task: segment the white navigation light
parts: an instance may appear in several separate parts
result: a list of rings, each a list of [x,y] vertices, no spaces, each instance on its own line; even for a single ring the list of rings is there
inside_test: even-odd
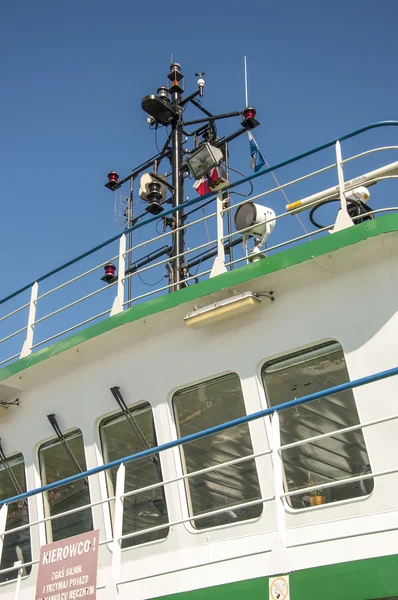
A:
[[[234,220],[236,229],[238,231],[245,230],[247,231],[243,231],[244,235],[254,237],[261,237],[263,244],[272,232],[275,226],[275,213],[272,209],[249,201],[241,205],[236,211]]]
[[[223,154],[220,149],[206,142],[199,147],[187,160],[188,166],[193,177],[197,180],[219,165],[223,158]]]

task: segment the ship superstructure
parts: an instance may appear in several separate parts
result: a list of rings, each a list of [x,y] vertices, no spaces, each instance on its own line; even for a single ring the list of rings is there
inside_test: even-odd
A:
[[[140,192],[150,210],[123,232],[1,300],[0,380],[0,490],[3,504],[0,513],[0,593],[5,600],[35,598],[40,546],[99,528],[98,598],[233,598],[244,594],[253,598],[332,599],[395,598],[398,594],[396,530],[398,521],[398,460],[396,395],[397,377],[398,208],[391,205],[397,178],[396,144],[370,145],[373,133],[382,128],[395,137],[398,121],[374,123],[235,182],[217,170],[214,192],[184,202],[175,200],[179,182],[166,180],[158,171],[145,175]],[[162,90],[145,105],[165,121],[176,119],[171,98]],[[201,141],[189,155],[195,159],[203,148],[212,170],[222,167],[215,139]],[[270,175],[292,165],[303,170],[285,184],[270,185]],[[296,213],[309,209],[315,226],[305,233],[297,231]],[[264,182],[264,190],[243,199],[231,191],[245,191],[251,181]],[[366,140],[354,155],[343,154],[345,140]],[[247,132],[247,119],[257,119],[253,109],[244,109],[242,128]],[[114,189],[123,181],[112,170],[107,183]],[[290,193],[287,209],[280,210],[281,190]],[[306,157],[316,157],[316,168],[308,172]],[[53,591],[50,600],[67,600],[60,591]],[[180,85],[177,75],[170,85]]]

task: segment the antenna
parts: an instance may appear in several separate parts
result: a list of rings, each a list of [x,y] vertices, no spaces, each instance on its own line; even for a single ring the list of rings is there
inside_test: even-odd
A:
[[[247,63],[246,56],[244,56],[244,71],[245,89],[245,103],[246,109],[249,105],[248,100],[248,88],[247,69]]]

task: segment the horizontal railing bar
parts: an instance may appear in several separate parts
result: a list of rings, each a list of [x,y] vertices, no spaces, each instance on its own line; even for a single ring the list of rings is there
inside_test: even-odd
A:
[[[279,450],[282,451],[304,445],[308,443],[343,434],[383,423],[396,419],[398,419],[398,413],[389,417],[385,417],[375,420],[364,423],[360,423],[356,425],[344,428],[323,434],[322,434],[294,442],[281,446],[280,446]]]
[[[61,486],[119,466],[124,463],[126,463],[156,454],[182,445],[229,429],[242,424],[251,422],[256,420],[293,407],[300,406],[325,397],[386,379],[398,375],[398,367],[394,367],[380,372],[365,376],[361,378],[341,384],[271,407],[262,410],[188,435],[139,452],[129,456],[89,469],[66,478],[0,501],[0,506],[21,500],[50,490]]]
[[[295,184],[303,181],[309,178],[327,171],[332,169],[336,166],[336,162],[323,168],[301,177],[294,180],[278,186],[270,190],[261,193],[255,196],[247,198],[224,209],[223,208],[223,213],[227,213],[227,212],[237,208],[242,205],[248,202],[252,202],[262,197],[266,196],[275,192],[280,191]]]
[[[393,474],[398,473],[398,468],[393,468],[395,469],[390,469],[356,476],[340,480],[328,482],[329,483],[320,483],[316,485],[294,490],[280,494],[281,499],[282,498],[300,495],[305,495],[306,493],[318,490],[322,490],[351,483],[358,482],[367,479],[371,479],[379,477]]]
[[[60,513],[31,522],[17,527],[12,529],[6,530],[3,535],[5,536],[39,525],[43,523],[49,522],[58,518],[64,517],[96,506],[110,502],[115,500],[115,495],[95,502]]]
[[[156,242],[166,237],[174,234],[179,231],[185,230],[190,227],[216,216],[218,213],[214,212],[201,218],[171,230],[159,235],[155,238],[150,239],[143,242],[134,246],[130,249],[128,249],[122,254],[125,256],[134,251],[151,243]]]
[[[177,284],[173,283],[172,283],[165,286],[158,288],[157,288],[139,296],[133,298],[124,302],[123,305],[129,304],[143,298],[154,294],[159,292],[170,288],[175,286]],[[210,269],[189,277],[184,278],[183,282],[186,282],[190,280],[195,279],[207,274],[211,273],[211,269]]]
[[[20,355],[20,353],[18,353],[6,359],[1,362],[0,361],[0,366],[12,360],[14,360],[14,359],[19,357]]]
[[[27,330],[27,326],[24,326],[24,327],[12,333],[0,340],[0,343],[2,343],[21,333],[26,330]]]
[[[79,327],[84,325],[107,314],[111,312],[111,307],[105,311],[87,319],[75,325],[74,325],[67,329],[60,332],[33,345],[32,348],[33,349],[42,345],[67,333],[76,329]]]
[[[0,318],[0,322],[8,318],[9,318],[22,310],[28,308],[30,304],[30,302],[29,302],[25,304],[11,312],[4,316]]]
[[[381,151],[392,150],[398,150],[398,146],[383,146],[385,147],[380,147],[368,150],[353,156],[349,157],[346,159],[342,160],[342,164],[343,164],[347,163],[364,156],[367,155]]]
[[[272,454],[272,450],[266,450],[235,459],[223,463],[185,474],[144,487],[127,492],[126,492],[120,496],[125,498],[136,495],[175,483],[206,474],[208,472],[221,470],[228,467],[264,456]]]
[[[217,195],[210,193],[203,196],[196,197],[185,202],[178,206],[162,212],[161,216],[155,215],[126,229],[122,234],[118,234],[63,264],[5,297],[0,300],[0,305],[13,298],[32,287],[35,282],[40,282],[83,259],[97,251],[118,240],[121,236],[167,216],[179,210],[183,210],[187,207],[203,201]],[[367,125],[340,136],[309,150],[271,166],[264,168],[259,171],[230,184],[224,191],[228,189],[232,189],[236,187],[272,171],[275,171],[283,167],[294,163],[328,148],[335,145],[337,141],[341,142],[376,128],[394,126],[398,126],[398,121],[392,120],[375,122]]]
[[[214,245],[217,243],[217,239],[210,241],[203,244],[195,247],[191,249],[184,250],[184,252],[172,256],[162,260],[154,264],[144,267],[125,276],[122,280],[122,282],[136,275],[167,263],[180,257],[185,256],[190,253],[197,251],[210,245]]]
[[[93,292],[74,301],[69,304],[62,307],[36,320],[32,325],[36,325],[53,316],[86,300],[104,291],[109,289],[115,285],[116,285],[117,281],[109,284],[108,285],[98,289]]]
[[[274,500],[275,496],[271,496],[267,497],[263,497],[250,501],[226,507],[209,512],[203,513],[199,515],[191,516],[181,519],[138,531],[122,535],[118,540],[124,540],[154,532],[167,528],[193,521],[214,516],[238,509],[245,508],[270,501]]]
[[[56,287],[52,289],[37,297],[36,303],[40,300],[47,296],[80,279],[103,267],[109,263],[117,260],[120,255],[116,255],[108,260],[79,275]]]
[[[3,574],[9,572],[16,571],[20,569],[35,565],[39,563],[39,560],[34,560],[36,561],[31,561],[24,563],[20,565],[10,567],[6,568],[0,570],[0,574]],[[12,583],[10,582],[12,581],[8,582],[6,583]]]
[[[268,248],[264,248],[263,252],[266,253],[279,248],[296,242],[331,229],[333,226],[331,225],[302,235],[292,239],[275,245]],[[250,257],[250,253],[249,256],[244,256],[234,260],[225,263],[225,266],[229,266],[243,261],[247,261]]]

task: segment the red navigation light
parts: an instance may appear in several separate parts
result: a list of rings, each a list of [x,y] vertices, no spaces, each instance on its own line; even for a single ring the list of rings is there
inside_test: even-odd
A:
[[[104,266],[104,276],[100,279],[106,283],[110,284],[111,283],[117,278],[116,273],[116,267],[113,263],[109,263]]]
[[[112,190],[117,186],[119,179],[119,175],[117,172],[113,171],[112,171],[108,173],[108,181],[105,185],[108,189]]]
[[[259,123],[255,117],[256,117],[256,111],[254,108],[248,107],[246,108],[245,108],[242,114],[243,114],[243,119],[241,123],[243,127],[245,127],[249,129],[251,129],[259,125]]]

